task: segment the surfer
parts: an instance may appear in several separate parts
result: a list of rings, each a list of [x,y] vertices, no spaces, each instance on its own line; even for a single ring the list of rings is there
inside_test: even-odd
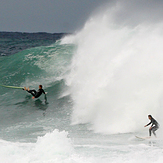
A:
[[[146,127],[151,124],[152,124],[150,128],[149,129],[149,135],[151,138],[151,133],[152,131],[154,135],[156,138],[156,133],[155,132],[159,127],[159,123],[150,115],[148,115],[148,117],[150,121],[151,122],[144,126],[145,127]]]
[[[37,98],[40,96],[41,96],[42,93],[46,94],[44,90],[42,89],[42,85],[39,85],[39,87],[38,91],[34,90],[35,89],[31,90],[28,88],[28,90],[25,86],[24,89],[25,90],[29,93],[33,95],[32,99]]]

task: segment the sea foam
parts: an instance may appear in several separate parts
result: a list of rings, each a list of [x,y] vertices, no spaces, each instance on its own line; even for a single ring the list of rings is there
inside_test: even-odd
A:
[[[58,130],[53,130],[55,131],[46,134],[42,137],[38,137],[37,142],[35,143],[20,143],[16,142],[14,143],[2,140],[0,142],[1,147],[0,150],[0,162],[4,162],[6,163],[10,162],[15,163],[25,163],[32,162],[36,163],[37,162],[41,163],[48,162],[71,162],[72,156],[73,154],[74,156],[74,151],[73,144],[70,138],[68,138],[68,133],[64,131],[59,132]]]
[[[90,18],[86,23],[83,29],[72,36],[66,37],[62,40],[62,43],[74,43],[77,47],[72,60],[71,71],[66,79],[68,87],[70,86],[71,95],[74,102],[72,118],[72,124],[89,123],[92,125],[92,129],[96,132],[113,134],[111,133],[120,133],[140,131],[148,121],[147,116],[148,114],[152,114],[161,124],[161,120],[163,91],[163,57],[162,53],[163,49],[163,23],[151,24],[139,24],[136,26],[129,26],[115,23],[112,18],[115,13],[103,12],[103,14]]]

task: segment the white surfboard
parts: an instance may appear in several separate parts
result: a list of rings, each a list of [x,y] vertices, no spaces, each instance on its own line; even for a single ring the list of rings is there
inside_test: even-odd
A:
[[[150,139],[152,137],[144,137],[134,136],[137,138],[143,140]]]

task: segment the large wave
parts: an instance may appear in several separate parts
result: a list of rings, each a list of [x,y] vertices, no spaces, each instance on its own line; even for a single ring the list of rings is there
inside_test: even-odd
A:
[[[58,42],[56,42],[56,43],[50,46],[44,46],[28,49],[11,56],[3,57],[0,58],[1,66],[0,72],[1,81],[0,83],[6,85],[24,86],[29,87],[36,87],[40,84],[44,85],[44,87],[48,87],[58,83],[57,81],[61,81],[68,70],[68,65],[69,65],[72,54],[73,48],[72,46],[63,46]],[[6,93],[6,88],[5,91]]]
[[[20,122],[27,122],[29,123],[34,120],[34,121],[38,118],[33,118],[33,116],[28,116],[28,113],[32,110],[39,110],[43,111],[52,109],[56,111],[56,108],[60,108],[60,112],[66,105],[66,111],[60,115],[60,118],[63,118],[68,111],[69,104],[67,104],[69,99],[68,93],[66,92],[67,88],[64,81],[64,77],[68,70],[68,69],[72,55],[73,47],[72,45],[61,45],[57,42],[50,46],[43,46],[29,49],[25,50],[13,55],[0,57],[0,84],[7,85],[19,86],[23,87],[25,86],[31,89],[38,89],[38,85],[42,83],[44,91],[48,92],[47,96],[48,102],[47,106],[44,102],[44,96],[42,95],[39,99],[33,100],[31,98],[32,96],[25,91],[18,89],[11,89],[3,87],[0,87],[1,96],[0,101],[0,108],[1,112],[0,116],[1,128],[6,128],[16,124]],[[7,136],[12,136],[17,129],[15,129],[13,133],[12,130]],[[29,117],[25,121],[25,116]],[[51,116],[55,119],[52,112]],[[39,113],[35,115],[39,117]]]
[[[117,12],[117,5],[116,7],[91,17],[86,23],[83,29],[74,35],[66,37],[62,40],[62,43],[73,43],[77,45],[77,48],[72,60],[70,76],[67,76],[67,83],[70,87],[72,96],[74,103],[72,118],[72,124],[87,123],[92,124],[92,128],[95,132],[108,133],[118,133],[131,132],[139,130],[148,122],[147,115],[152,114],[159,121],[161,121],[161,112],[163,93],[163,57],[162,53],[163,49],[163,23],[138,23],[137,25],[119,24],[114,19]]]

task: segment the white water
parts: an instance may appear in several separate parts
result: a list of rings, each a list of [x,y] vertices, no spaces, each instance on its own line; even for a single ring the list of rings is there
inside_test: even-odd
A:
[[[11,163],[24,163],[33,162],[37,163],[50,162],[62,162],[62,160],[65,160],[65,162],[69,162],[69,158],[71,161],[71,155],[74,154],[74,151],[71,140],[67,137],[68,133],[64,131],[60,132],[57,130],[52,131],[54,132],[48,133],[42,137],[38,137],[37,142],[35,143],[14,143],[8,142],[1,140],[0,143],[1,146],[0,151],[0,162]]]
[[[143,23],[133,27],[125,25],[116,24],[112,18],[115,13],[107,14],[110,12],[102,12],[104,13],[93,17],[87,22],[82,30],[75,35],[63,39],[62,43],[73,43],[77,45],[77,49],[73,58],[71,68],[71,72],[67,79],[67,83],[71,88],[71,92],[74,103],[72,119],[72,124],[88,123],[92,124],[92,129],[96,132],[113,134],[114,133],[122,133],[140,131],[148,121],[147,116],[149,114],[153,115],[161,124],[162,118],[161,119],[162,110],[163,90],[163,29],[163,24],[161,23],[147,25]]]
[[[17,142],[13,143],[2,140],[0,140],[0,162],[9,163],[61,163],[59,162],[66,163],[100,163],[98,162],[105,163],[111,162],[114,163],[122,163],[120,162],[129,163],[134,163],[138,162],[147,163],[153,163],[151,162],[161,163],[163,158],[162,153],[162,149],[159,148],[160,144],[160,140],[142,141],[137,140],[130,135],[113,135],[108,137],[102,136],[98,137],[94,135],[91,139],[88,135],[84,135],[88,138],[81,137],[75,138],[73,143],[72,138],[69,138],[68,132],[62,131],[54,130],[37,139],[36,143],[21,143]]]

